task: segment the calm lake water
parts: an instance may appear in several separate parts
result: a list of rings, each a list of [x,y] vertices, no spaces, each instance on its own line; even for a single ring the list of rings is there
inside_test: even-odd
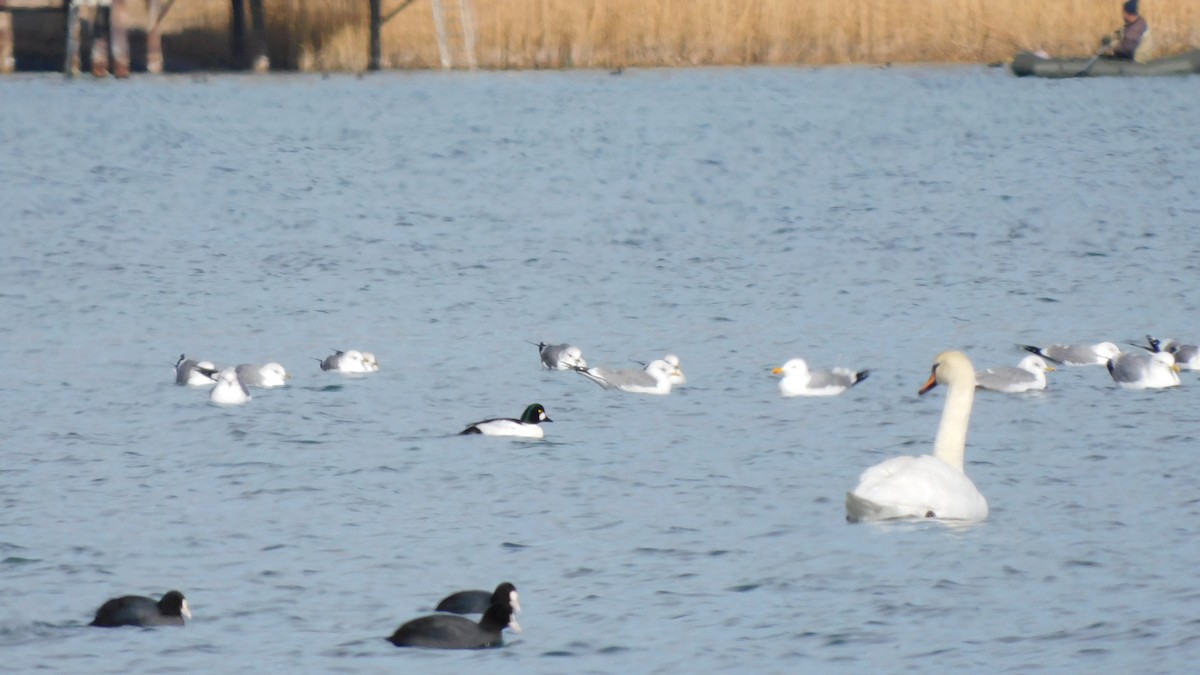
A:
[[[990,519],[975,526],[845,524],[843,498],[863,469],[889,456],[929,452],[945,394],[915,395],[938,351],[964,349],[979,368],[1017,363],[1020,343],[1135,341],[1147,334],[1198,341],[1196,226],[1200,225],[1200,78],[1035,81],[979,67],[847,68],[341,76],[140,77],[121,83],[25,74],[0,80],[0,287],[4,460],[0,473],[0,647],[13,672],[760,672],[1191,672],[1200,653],[1200,470],[1200,380],[1190,372],[1175,391],[1117,390],[1103,367],[1060,369],[1042,395],[978,395],[967,450],[967,471],[991,503]],[[455,589],[491,587],[508,579],[521,589],[524,631],[499,650],[460,653],[396,649],[381,639]],[[530,340],[580,344],[591,365],[626,366],[676,352],[690,383],[666,398],[606,392],[572,372],[543,372]],[[279,360],[294,375],[287,389],[259,390],[245,407],[212,407],[204,390],[174,386],[172,366],[181,353],[226,364]],[[184,629],[93,629],[85,625],[107,597],[185,592],[195,617]],[[781,399],[769,370],[798,355],[814,365],[872,369],[870,379],[836,399]],[[554,420],[544,442],[455,436],[469,421],[517,414],[536,400]],[[320,372],[315,361],[335,348],[373,350],[383,370],[359,379]]]

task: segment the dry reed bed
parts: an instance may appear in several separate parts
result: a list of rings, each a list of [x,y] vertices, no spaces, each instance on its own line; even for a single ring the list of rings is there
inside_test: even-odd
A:
[[[1119,0],[472,0],[476,19],[478,66],[485,69],[701,65],[876,63],[893,62],[993,62],[1006,60],[1020,49],[1042,49],[1056,55],[1088,55],[1096,48],[1099,36],[1120,26]],[[269,49],[274,67],[307,70],[360,70],[366,67],[369,35],[367,0],[266,0]],[[227,40],[212,38],[228,30],[229,0],[182,0],[164,22],[170,62],[176,54],[197,66],[228,62]],[[384,0],[383,59],[384,68],[440,68],[430,0]],[[1200,46],[1200,0],[1142,0],[1159,53],[1173,53]],[[141,3],[131,0],[135,16]]]

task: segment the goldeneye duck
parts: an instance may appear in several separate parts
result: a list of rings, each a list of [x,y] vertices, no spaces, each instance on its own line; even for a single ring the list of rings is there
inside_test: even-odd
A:
[[[502,418],[484,420],[472,424],[462,431],[459,435],[477,434],[497,436],[510,436],[530,438],[544,438],[544,431],[539,423],[546,422],[554,422],[547,415],[542,405],[535,403],[526,408],[520,419]]]

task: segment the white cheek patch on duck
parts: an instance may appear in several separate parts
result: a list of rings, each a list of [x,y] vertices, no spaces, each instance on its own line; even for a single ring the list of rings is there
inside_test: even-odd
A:
[[[185,618],[190,620],[192,617],[192,615],[186,599],[182,601],[180,611],[181,616]]]
[[[509,597],[509,603],[514,613],[519,613],[521,610],[518,592],[514,590],[510,592]]]

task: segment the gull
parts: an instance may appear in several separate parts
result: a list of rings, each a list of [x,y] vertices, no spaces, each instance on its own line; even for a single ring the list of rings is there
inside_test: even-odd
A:
[[[1119,354],[1108,362],[1107,367],[1114,382],[1121,388],[1136,389],[1166,388],[1180,385],[1179,369],[1170,353],[1165,352],[1143,353],[1127,352]]]
[[[806,362],[800,358],[793,358],[771,372],[776,375],[784,375],[779,383],[780,394],[785,397],[800,396],[830,396],[840,394],[868,377],[869,370],[858,371],[837,367],[827,370],[810,370]]]
[[[976,384],[979,389],[1008,393],[1019,393],[1045,389],[1047,385],[1045,373],[1055,371],[1044,358],[1035,354],[1030,354],[1022,359],[1015,368],[1006,366],[990,368],[976,373]]]
[[[270,362],[261,366],[253,364],[239,364],[235,370],[239,379],[248,386],[267,388],[281,387],[285,385],[287,380],[291,378],[282,365],[275,362]]]
[[[553,345],[542,342],[536,343],[529,342],[538,346],[541,361],[543,368],[549,370],[570,370],[576,368],[586,368],[587,364],[579,347],[569,344],[561,344]]]
[[[658,359],[648,363],[644,370],[634,369],[613,369],[600,367],[588,368],[577,367],[574,370],[606,389],[615,388],[626,392],[659,395],[665,395],[671,393],[672,385],[670,379],[673,374],[683,375],[677,367],[673,368],[664,360]]]
[[[687,380],[681,369],[681,363],[679,357],[674,354],[667,354],[661,359],[666,363],[674,370],[669,377],[671,383],[673,387],[681,386],[686,384]]]
[[[221,405],[240,405],[249,401],[251,397],[246,386],[239,378],[234,368],[227,368],[218,373],[216,385],[210,390],[210,402]]]
[[[341,351],[336,349],[334,353],[320,362],[321,369],[325,371],[334,371],[342,373],[359,374],[378,371],[378,363],[372,353],[355,350]],[[368,363],[367,358],[372,359]]]
[[[214,384],[217,370],[212,362],[206,361],[198,361],[185,358],[185,354],[181,354],[175,366],[175,384],[197,386]]]
[[[1019,345],[1022,349],[1051,360],[1068,366],[1103,365],[1120,353],[1120,348],[1112,342],[1101,342],[1093,345],[1081,344],[1055,344],[1043,346]]]
[[[1147,334],[1146,338],[1150,345],[1150,351],[1156,352],[1161,351],[1171,353],[1180,369],[1189,370],[1200,370],[1200,346],[1181,343],[1171,338],[1159,340]]]

